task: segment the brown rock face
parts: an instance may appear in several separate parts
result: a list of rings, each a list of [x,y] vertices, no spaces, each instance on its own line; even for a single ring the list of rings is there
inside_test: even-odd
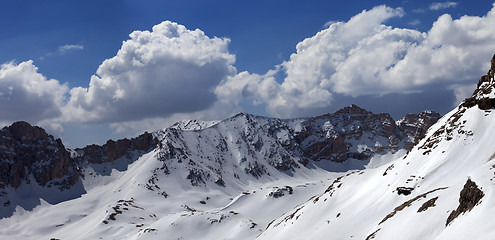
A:
[[[409,114],[400,120],[398,126],[388,113],[384,113],[376,114],[363,109],[355,105],[351,105],[340,110],[332,114],[328,114],[308,119],[303,124],[304,130],[297,134],[296,138],[302,149],[304,157],[317,161],[322,160],[328,160],[336,162],[343,162],[350,158],[361,160],[365,160],[371,157],[376,153],[394,152],[402,148],[411,149],[417,141],[422,138],[429,127],[435,123],[440,118],[440,114],[430,111],[414,114]]]
[[[29,183],[31,175],[40,186],[56,186],[62,190],[67,189],[74,185],[77,181],[79,177],[74,164],[69,153],[65,148],[60,139],[55,139],[41,128],[36,126],[32,126],[26,122],[17,122],[0,130],[0,187],[10,186],[16,188],[20,186],[23,180]]]
[[[447,219],[446,226],[461,214],[471,211],[475,206],[479,204],[484,195],[483,191],[478,188],[477,184],[470,179],[468,179],[460,193],[459,202],[459,206],[453,211],[451,213]]]
[[[80,156],[76,157],[76,161],[86,161],[90,163],[98,163],[111,162],[117,159],[124,157],[129,157],[135,151],[146,152],[158,146],[158,140],[150,133],[146,132],[135,138],[127,139],[127,138],[118,140],[116,141],[112,140],[108,140],[107,143],[101,146],[93,144],[80,149],[75,150],[82,153]]]
[[[22,140],[23,138],[34,139],[45,140],[49,138],[49,135],[41,128],[37,126],[32,126],[28,123],[23,121],[20,121],[13,123],[8,129],[14,139],[18,140]]]

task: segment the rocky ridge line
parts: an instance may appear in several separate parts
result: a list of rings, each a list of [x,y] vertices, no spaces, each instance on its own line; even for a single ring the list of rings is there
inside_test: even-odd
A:
[[[55,139],[41,128],[25,122],[17,122],[0,130],[0,187],[19,187],[23,181],[30,182],[30,174],[40,186],[58,185],[61,190],[68,189],[76,183],[84,174],[81,169],[88,164],[102,164],[111,163],[119,159],[125,159],[129,164],[143,154],[157,148],[166,150],[159,154],[160,158],[175,158],[188,159],[188,144],[179,138],[183,132],[192,131],[200,133],[222,122],[228,124],[238,118],[243,118],[245,131],[231,133],[241,135],[242,141],[246,146],[250,155],[254,156],[265,146],[273,149],[263,153],[266,159],[272,159],[270,164],[280,171],[293,171],[300,164],[305,165],[310,161],[324,161],[343,162],[350,158],[365,160],[378,153],[393,152],[401,148],[407,148],[420,139],[428,127],[438,120],[440,114],[428,111],[417,114],[409,114],[397,123],[386,113],[374,114],[355,105],[351,105],[334,113],[301,120],[284,120],[260,117],[242,113],[218,123],[212,123],[205,128],[181,129],[179,123],[167,129],[153,133],[146,132],[134,138],[107,141],[104,145],[89,145],[70,152],[65,148],[60,139]],[[263,175],[267,168],[258,160],[247,163],[246,172],[256,177]],[[195,183],[200,182],[208,173],[196,166],[189,169],[188,179]],[[380,141],[383,143],[358,150],[357,141]],[[218,151],[226,151],[227,142],[221,141],[217,147]],[[301,129],[293,129],[292,123],[301,121]],[[220,186],[224,184],[221,176],[214,179]],[[261,139],[272,139],[271,143],[263,143]],[[262,136],[257,133],[261,131],[266,131]],[[174,146],[169,143],[174,141],[178,142]],[[202,124],[193,122],[198,126]],[[203,156],[206,160],[209,156]]]

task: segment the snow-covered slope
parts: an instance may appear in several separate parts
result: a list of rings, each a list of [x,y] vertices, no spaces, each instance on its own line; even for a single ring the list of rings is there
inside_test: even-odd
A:
[[[367,176],[376,168],[399,156],[421,138],[428,127],[439,118],[438,114],[431,112],[409,115],[397,123],[386,113],[376,114],[352,105],[334,113],[303,119],[284,120],[241,113],[225,120],[217,122],[180,122],[171,127],[151,133],[145,133],[133,139],[110,140],[102,146],[93,145],[70,151],[70,167],[78,169],[67,176],[74,181],[63,189],[51,189],[32,179],[32,175],[9,175],[9,179],[21,177],[20,185],[13,185],[8,182],[1,186],[0,199],[4,204],[0,221],[0,238],[13,239],[154,239],[158,238],[183,239],[252,239],[263,237],[279,236],[279,216],[284,216],[305,205],[308,200],[313,204],[318,204],[317,196],[323,192],[340,176],[349,174],[348,169],[364,169],[367,164],[370,169],[353,174]],[[33,196],[28,209],[20,201],[33,189],[44,194]],[[48,196],[66,196],[71,196],[54,201]],[[4,166],[9,167],[16,161],[4,160]],[[365,185],[367,180],[360,179]]]
[[[485,91],[481,96],[478,88],[472,96],[479,101],[474,104],[465,104],[473,100],[469,99],[446,115],[429,130],[426,137],[421,141],[405,156],[379,168],[356,172],[351,172],[337,179],[326,190],[300,206],[278,218],[260,235],[258,239],[376,239],[495,239],[495,223],[491,220],[495,210],[495,176],[495,150],[492,146],[495,132],[495,112],[492,106],[487,108],[485,102],[494,101],[490,91]],[[493,89],[494,74],[495,70],[495,56],[489,74],[481,79],[478,87]]]
[[[214,236],[231,236],[239,239],[254,238],[263,230],[270,221],[288,211],[318,192],[322,191],[332,180],[332,175],[323,170],[302,169],[292,176],[274,171],[269,178],[258,181],[253,177],[247,180],[239,181],[236,185],[224,187],[217,184],[208,182],[194,187],[182,178],[182,174],[189,174],[180,168],[175,171],[175,164],[168,164],[169,172],[164,171],[163,164],[156,156],[161,151],[155,150],[141,157],[129,165],[126,171],[113,170],[108,176],[99,175],[86,168],[88,176],[84,180],[84,186],[91,186],[87,193],[79,198],[54,205],[45,202],[28,212],[19,207],[12,217],[0,220],[0,236],[7,239],[154,239],[174,236],[185,239],[210,239]],[[262,205],[273,208],[264,211],[260,207],[260,201],[266,202]]]
[[[145,133],[133,139],[110,140],[103,146],[93,145],[71,151],[72,164],[77,166],[78,186],[83,195],[70,201],[48,201],[46,194],[34,199],[27,210],[20,200],[37,182],[30,184],[23,182],[20,187],[5,185],[0,199],[4,202],[9,202],[8,208],[1,208],[6,218],[0,220],[0,236],[7,238],[24,239],[154,239],[158,236],[173,236],[180,239],[205,239],[220,238],[253,239],[262,233],[271,221],[289,211],[325,189],[339,174],[327,170],[340,171],[352,168],[363,168],[374,153],[391,155],[419,136],[404,134],[388,114],[374,114],[354,105],[335,113],[307,119],[284,120],[254,116],[242,113],[220,122],[205,123],[199,122],[178,123],[171,127],[152,133]],[[41,186],[35,191],[47,193],[52,196],[62,196],[73,190],[50,190]],[[190,231],[191,226],[197,226],[197,231]],[[387,159],[376,155],[374,159]],[[419,123],[420,129],[428,126]]]

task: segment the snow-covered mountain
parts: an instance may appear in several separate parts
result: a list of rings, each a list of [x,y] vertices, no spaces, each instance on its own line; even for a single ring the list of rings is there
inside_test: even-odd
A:
[[[42,129],[23,122],[2,129],[2,158],[0,206],[2,215],[0,236],[33,239],[43,238],[80,239],[137,237],[142,235],[157,234],[151,225],[171,220],[188,229],[188,221],[211,224],[225,222],[225,218],[233,219],[226,228],[238,228],[239,232],[232,235],[243,238],[252,238],[258,235],[268,223],[320,191],[340,172],[356,168],[363,169],[373,156],[399,154],[422,137],[424,131],[439,118],[439,113],[429,112],[408,115],[396,123],[387,113],[375,114],[353,105],[333,113],[312,118],[285,120],[262,117],[241,113],[223,121],[215,122],[190,121],[177,123],[170,127],[151,133],[145,133],[133,139],[110,140],[102,146],[92,145],[80,149],[66,150],[60,140],[56,140]],[[270,201],[263,205],[272,207],[261,215],[259,201]],[[182,232],[172,228],[168,230],[180,237]],[[187,215],[189,220],[181,224],[179,220]],[[37,227],[32,227],[32,221],[38,222]],[[209,236],[213,237],[218,232],[212,231]],[[207,233],[197,232],[199,237]],[[84,232],[76,231],[83,226]],[[86,228],[92,229],[90,235]]]
[[[384,166],[363,171],[353,171],[339,177],[324,191],[273,221],[257,239],[329,239],[465,239],[495,239],[495,225],[491,219],[495,211],[494,197],[495,151],[493,147],[493,136],[495,132],[494,91],[495,55],[489,73],[482,77],[472,97],[467,99],[430,128],[425,138],[418,143],[407,155]]]
[[[27,170],[18,186],[6,181],[9,171],[2,172],[2,191],[0,201],[10,203],[1,210],[4,218],[0,220],[0,236],[10,239],[269,239],[494,239],[495,225],[490,220],[495,211],[494,198],[495,151],[491,146],[495,130],[494,91],[495,55],[490,71],[482,77],[473,95],[437,122],[438,114],[431,112],[409,115],[395,122],[388,114],[374,114],[353,105],[331,114],[302,119],[285,120],[255,116],[242,113],[220,122],[182,122],[168,128],[134,138],[108,142],[102,146],[95,145],[70,151],[74,171],[69,171],[67,176],[77,176],[75,182],[49,187]],[[34,186],[40,193],[50,188],[56,196],[72,190],[71,197],[55,202],[46,200],[43,195],[28,196],[39,201],[26,210],[23,195]],[[2,160],[2,167],[12,165],[15,160]],[[27,141],[21,137],[15,141]],[[48,181],[57,182],[56,177]]]

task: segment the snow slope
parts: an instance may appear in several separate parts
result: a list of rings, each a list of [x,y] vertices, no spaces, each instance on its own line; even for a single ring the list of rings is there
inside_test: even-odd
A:
[[[239,193],[233,189],[211,184],[211,186],[192,186],[173,173],[153,172],[164,164],[155,157],[157,150],[143,156],[129,166],[126,171],[120,172],[115,170],[108,176],[94,176],[109,183],[93,187],[83,197],[53,205],[42,203],[30,212],[18,208],[12,217],[1,220],[0,237],[8,239],[155,239],[159,236],[169,236],[165,239],[211,239],[215,236],[229,236],[238,239],[255,238],[275,216],[279,216],[322,190],[334,179],[324,170],[308,170],[292,177],[282,173],[273,177],[274,181],[245,183],[243,188],[252,190]],[[292,193],[284,192],[284,196],[270,197],[270,193],[287,186],[293,188]],[[269,211],[261,211],[260,206],[262,201]],[[86,179],[85,184],[93,180]],[[151,182],[149,176],[153,176]]]
[[[495,209],[494,193],[495,189],[495,150],[492,146],[495,132],[495,111],[491,108],[463,103],[430,128],[425,138],[416,145],[407,155],[381,167],[357,172],[351,172],[339,178],[324,191],[302,205],[278,218],[260,235],[258,239],[482,239],[495,239],[495,224],[492,220]],[[475,97],[491,102],[490,91],[485,91],[487,96],[479,96],[479,91],[475,91]],[[492,69],[489,73],[491,88],[493,88],[495,67],[492,59]],[[484,88],[487,84],[478,84]],[[481,79],[486,81],[486,76]]]

